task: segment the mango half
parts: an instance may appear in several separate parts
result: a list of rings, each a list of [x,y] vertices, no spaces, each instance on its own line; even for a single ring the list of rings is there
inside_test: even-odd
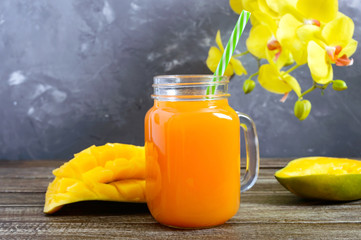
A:
[[[128,144],[114,143],[108,143],[102,146],[92,146],[74,155],[74,158],[53,171],[55,178],[48,186],[45,197],[44,213],[50,214],[56,212],[64,205],[76,202],[94,200],[128,202],[146,202],[145,197],[145,150],[143,146],[136,146]]]
[[[293,160],[285,167],[279,170],[275,173],[275,177],[279,182],[282,185],[291,192],[303,198],[327,200],[332,201],[349,201],[361,199],[361,161],[344,158],[318,157],[307,157]]]

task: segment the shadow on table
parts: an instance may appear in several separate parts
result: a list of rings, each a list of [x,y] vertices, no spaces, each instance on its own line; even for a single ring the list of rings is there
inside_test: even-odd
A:
[[[49,222],[60,223],[73,222],[75,228],[80,223],[86,223],[90,225],[82,225],[83,229],[91,226],[96,228],[100,226],[106,228],[111,228],[114,224],[117,225],[117,231],[121,232],[122,230],[127,229],[130,231],[134,231],[139,234],[138,230],[140,229],[153,233],[155,232],[172,234],[177,239],[205,239],[202,237],[207,236],[206,239],[220,239],[214,236],[215,231],[231,231],[229,224],[224,224],[219,226],[215,226],[211,228],[191,229],[182,229],[169,227],[156,222],[151,215],[146,204],[144,203],[109,202],[103,201],[84,201],[65,205],[60,210],[53,214],[49,215],[45,215]],[[182,234],[182,236],[178,236],[177,234]],[[141,234],[147,235],[146,232]],[[134,230],[129,230],[130,227]]]
[[[58,211],[50,216],[99,216],[127,215],[143,214],[150,215],[150,213],[145,203],[135,203],[117,202],[95,201],[82,201],[84,202],[79,202],[65,205]]]

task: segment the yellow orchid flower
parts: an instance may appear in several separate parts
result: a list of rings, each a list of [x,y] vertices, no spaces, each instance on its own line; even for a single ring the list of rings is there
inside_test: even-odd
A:
[[[316,40],[309,41],[307,48],[308,56],[308,64],[312,76],[315,82],[322,84],[325,84],[329,82],[333,79],[333,73],[332,64],[336,64],[338,66],[348,66],[353,64],[353,59],[348,58],[356,51],[358,42],[352,38],[354,30],[354,23],[350,18],[344,15],[341,15],[325,25],[322,31],[322,37],[324,41]]]
[[[274,34],[277,28],[273,28],[269,25],[258,24],[258,25],[252,27],[249,37],[246,42],[247,49],[255,56],[260,59],[267,59],[270,63],[275,62],[279,69],[285,65],[293,62],[292,56],[290,56],[290,52],[280,44],[280,42],[275,38]]]
[[[264,13],[273,18],[278,18],[280,14],[281,10],[285,9],[289,5],[295,8],[297,0],[230,0],[230,5],[233,11],[239,14],[244,10],[250,11],[252,13],[251,18],[253,21],[252,17],[256,16],[254,15],[256,11],[260,11]]]
[[[323,22],[328,22],[336,18],[338,10],[338,0],[325,0],[321,1],[309,0],[298,0],[297,3],[296,7],[299,12],[307,19],[314,19]]]
[[[224,51],[224,48],[221,39],[220,31],[218,30],[216,37],[216,42],[219,48],[212,46],[210,49],[208,53],[208,57],[206,61],[207,67],[214,73],[216,70],[220,60]],[[232,57],[225,71],[224,75],[227,76],[232,76],[234,73],[238,75],[243,75],[243,74],[247,75],[247,71],[246,70],[243,66],[240,60],[236,59],[237,58]]]
[[[246,42],[247,48],[253,55],[260,59],[265,58],[269,61],[276,62],[279,68],[283,67],[286,64],[291,64],[293,60],[288,49],[283,48],[279,42],[276,37],[277,27],[278,29],[277,17],[274,17],[278,14],[268,6],[269,2],[271,4],[277,0],[259,0],[252,2],[257,2],[259,9],[255,9],[251,16],[254,16],[253,22],[253,26],[250,32],[249,37]],[[294,1],[292,0],[286,0],[283,2]],[[267,56],[273,56],[268,58]]]
[[[268,7],[267,3],[265,1],[267,0],[230,0],[230,5],[233,11],[239,14],[243,11],[241,10],[246,10],[252,13],[251,16],[251,21],[252,25],[256,25],[264,18],[260,17],[256,17],[258,16],[256,15],[263,14],[267,16],[271,19],[277,17],[277,13],[275,13],[272,9]],[[268,23],[269,21],[264,20],[266,21],[261,21],[264,23]]]
[[[301,88],[297,80],[289,74],[285,72],[278,69],[276,65],[272,64],[265,64],[260,67],[258,81],[262,87],[266,89],[268,91],[278,94],[285,94],[285,97],[287,97],[288,93],[292,91],[293,90],[300,98],[301,94]]]
[[[253,26],[259,25],[260,24],[265,25],[274,35],[277,30],[278,25],[277,20],[279,18],[275,18],[268,14],[260,10],[255,10],[252,14],[251,16],[254,16]]]
[[[343,57],[344,54],[348,57],[352,56],[356,50],[357,46],[357,42],[352,38],[354,31],[354,24],[352,20],[348,17],[344,15],[340,15],[340,16],[327,24],[322,31],[322,36],[327,44],[329,48],[336,48],[334,49],[327,49],[328,55],[337,63],[338,56]]]
[[[321,22],[326,23],[331,21],[337,17],[338,13],[338,0],[326,0],[320,1],[316,0],[258,0],[261,9],[263,9],[262,5],[267,5],[271,9],[279,15],[276,16],[281,17],[286,14],[291,14],[299,20],[299,21],[320,26]]]
[[[331,63],[328,61],[327,56],[327,52],[314,41],[310,41],[307,48],[308,52],[308,65],[310,69],[311,73],[311,75],[314,81],[320,84],[325,84],[333,80],[333,69]]]
[[[266,2],[270,9],[271,9],[276,12],[280,15],[284,12],[284,10],[288,8],[289,7],[295,7],[297,3],[298,0],[264,0],[262,0]]]
[[[231,0],[229,1],[231,9],[238,14],[241,14],[242,10],[245,10],[251,12],[256,11],[254,10],[258,9],[258,1],[256,0]]]
[[[246,44],[247,48],[250,52],[251,53],[258,58],[266,58],[266,48],[269,40],[272,39],[273,34],[272,33],[265,25],[259,24],[257,25],[252,27],[248,38],[246,41]]]
[[[321,28],[313,24],[304,23],[300,21],[290,14],[285,14],[280,20],[279,25],[277,31],[277,38],[281,44],[291,52],[294,59],[298,65],[304,65],[307,61],[307,47],[308,41],[312,40],[312,39],[317,37],[321,32]]]
[[[275,0],[259,0],[260,9],[265,9],[264,5],[268,6],[269,8],[278,13],[280,18],[277,21],[277,32],[275,37],[283,48],[289,50],[297,64],[300,65],[307,63],[307,46],[309,41],[315,38],[319,38],[321,31],[321,22],[328,22],[335,18],[338,14],[338,0],[325,0],[327,4],[317,2],[316,4],[313,4],[313,0],[287,0],[283,1]]]
[[[298,65],[304,65],[307,61],[307,47],[309,41],[320,37],[322,22],[328,22],[336,18],[338,14],[338,0],[326,0],[322,2],[311,0],[298,0],[296,5],[288,4],[287,7],[283,7],[284,14],[280,19],[277,32],[277,38],[283,46],[291,51],[294,59]]]
[[[267,0],[258,0],[259,8],[262,12],[270,16],[275,18],[278,17],[278,5],[280,2],[281,1]]]
[[[301,120],[306,118],[311,108],[311,103],[307,100],[302,100],[305,95],[316,89],[324,90],[332,81],[332,89],[339,91],[347,89],[346,83],[341,80],[333,80],[333,65],[340,66],[348,66],[353,64],[353,59],[350,58],[356,50],[358,42],[352,38],[354,31],[354,24],[352,20],[338,11],[338,0],[230,0],[231,9],[239,14],[244,10],[252,12],[251,19],[252,26],[246,44],[248,51],[257,58],[259,64],[261,59],[266,59],[269,63],[260,66],[257,72],[253,74],[245,82],[243,88],[246,94],[252,91],[254,84],[252,78],[258,74],[258,81],[263,88],[271,92],[284,95],[281,101],[285,101],[288,95],[292,90],[296,93],[299,99],[295,105],[295,115]],[[290,73],[303,64],[308,64],[314,82],[325,86],[315,84],[303,93],[298,82]],[[217,43],[219,48],[214,47],[210,49],[208,66],[214,72],[224,49],[217,33]],[[283,67],[295,62],[296,64],[286,71],[282,71]],[[229,75],[233,73],[234,62],[227,70]],[[308,112],[300,112],[300,106]]]

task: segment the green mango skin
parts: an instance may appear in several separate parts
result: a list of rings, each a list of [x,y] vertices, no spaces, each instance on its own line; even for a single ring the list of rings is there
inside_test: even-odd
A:
[[[313,199],[318,199],[332,201],[351,201],[361,199],[361,174],[348,174],[336,175],[330,174],[314,175],[286,177],[278,177],[276,171],[275,177],[281,185],[283,185],[286,189],[300,197],[304,198]]]

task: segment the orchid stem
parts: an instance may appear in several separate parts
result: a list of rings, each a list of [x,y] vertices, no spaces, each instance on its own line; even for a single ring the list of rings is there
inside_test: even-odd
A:
[[[299,98],[301,98],[305,95],[311,92],[317,88],[321,89],[321,91],[325,90],[331,82],[328,83],[323,85],[319,85],[315,82],[314,82],[312,87],[307,90],[301,94]]]
[[[315,89],[316,89],[316,85],[313,85],[313,86],[301,94],[299,98],[301,98],[305,95],[311,92]]]
[[[287,74],[293,71],[299,67],[301,66],[297,64],[295,65],[289,69],[285,72]]]
[[[251,81],[251,79],[259,74],[259,71],[255,73],[251,75],[250,75],[248,79],[250,79]]]
[[[234,55],[231,57],[241,57],[251,52],[248,51],[248,50],[244,52],[239,54]]]

